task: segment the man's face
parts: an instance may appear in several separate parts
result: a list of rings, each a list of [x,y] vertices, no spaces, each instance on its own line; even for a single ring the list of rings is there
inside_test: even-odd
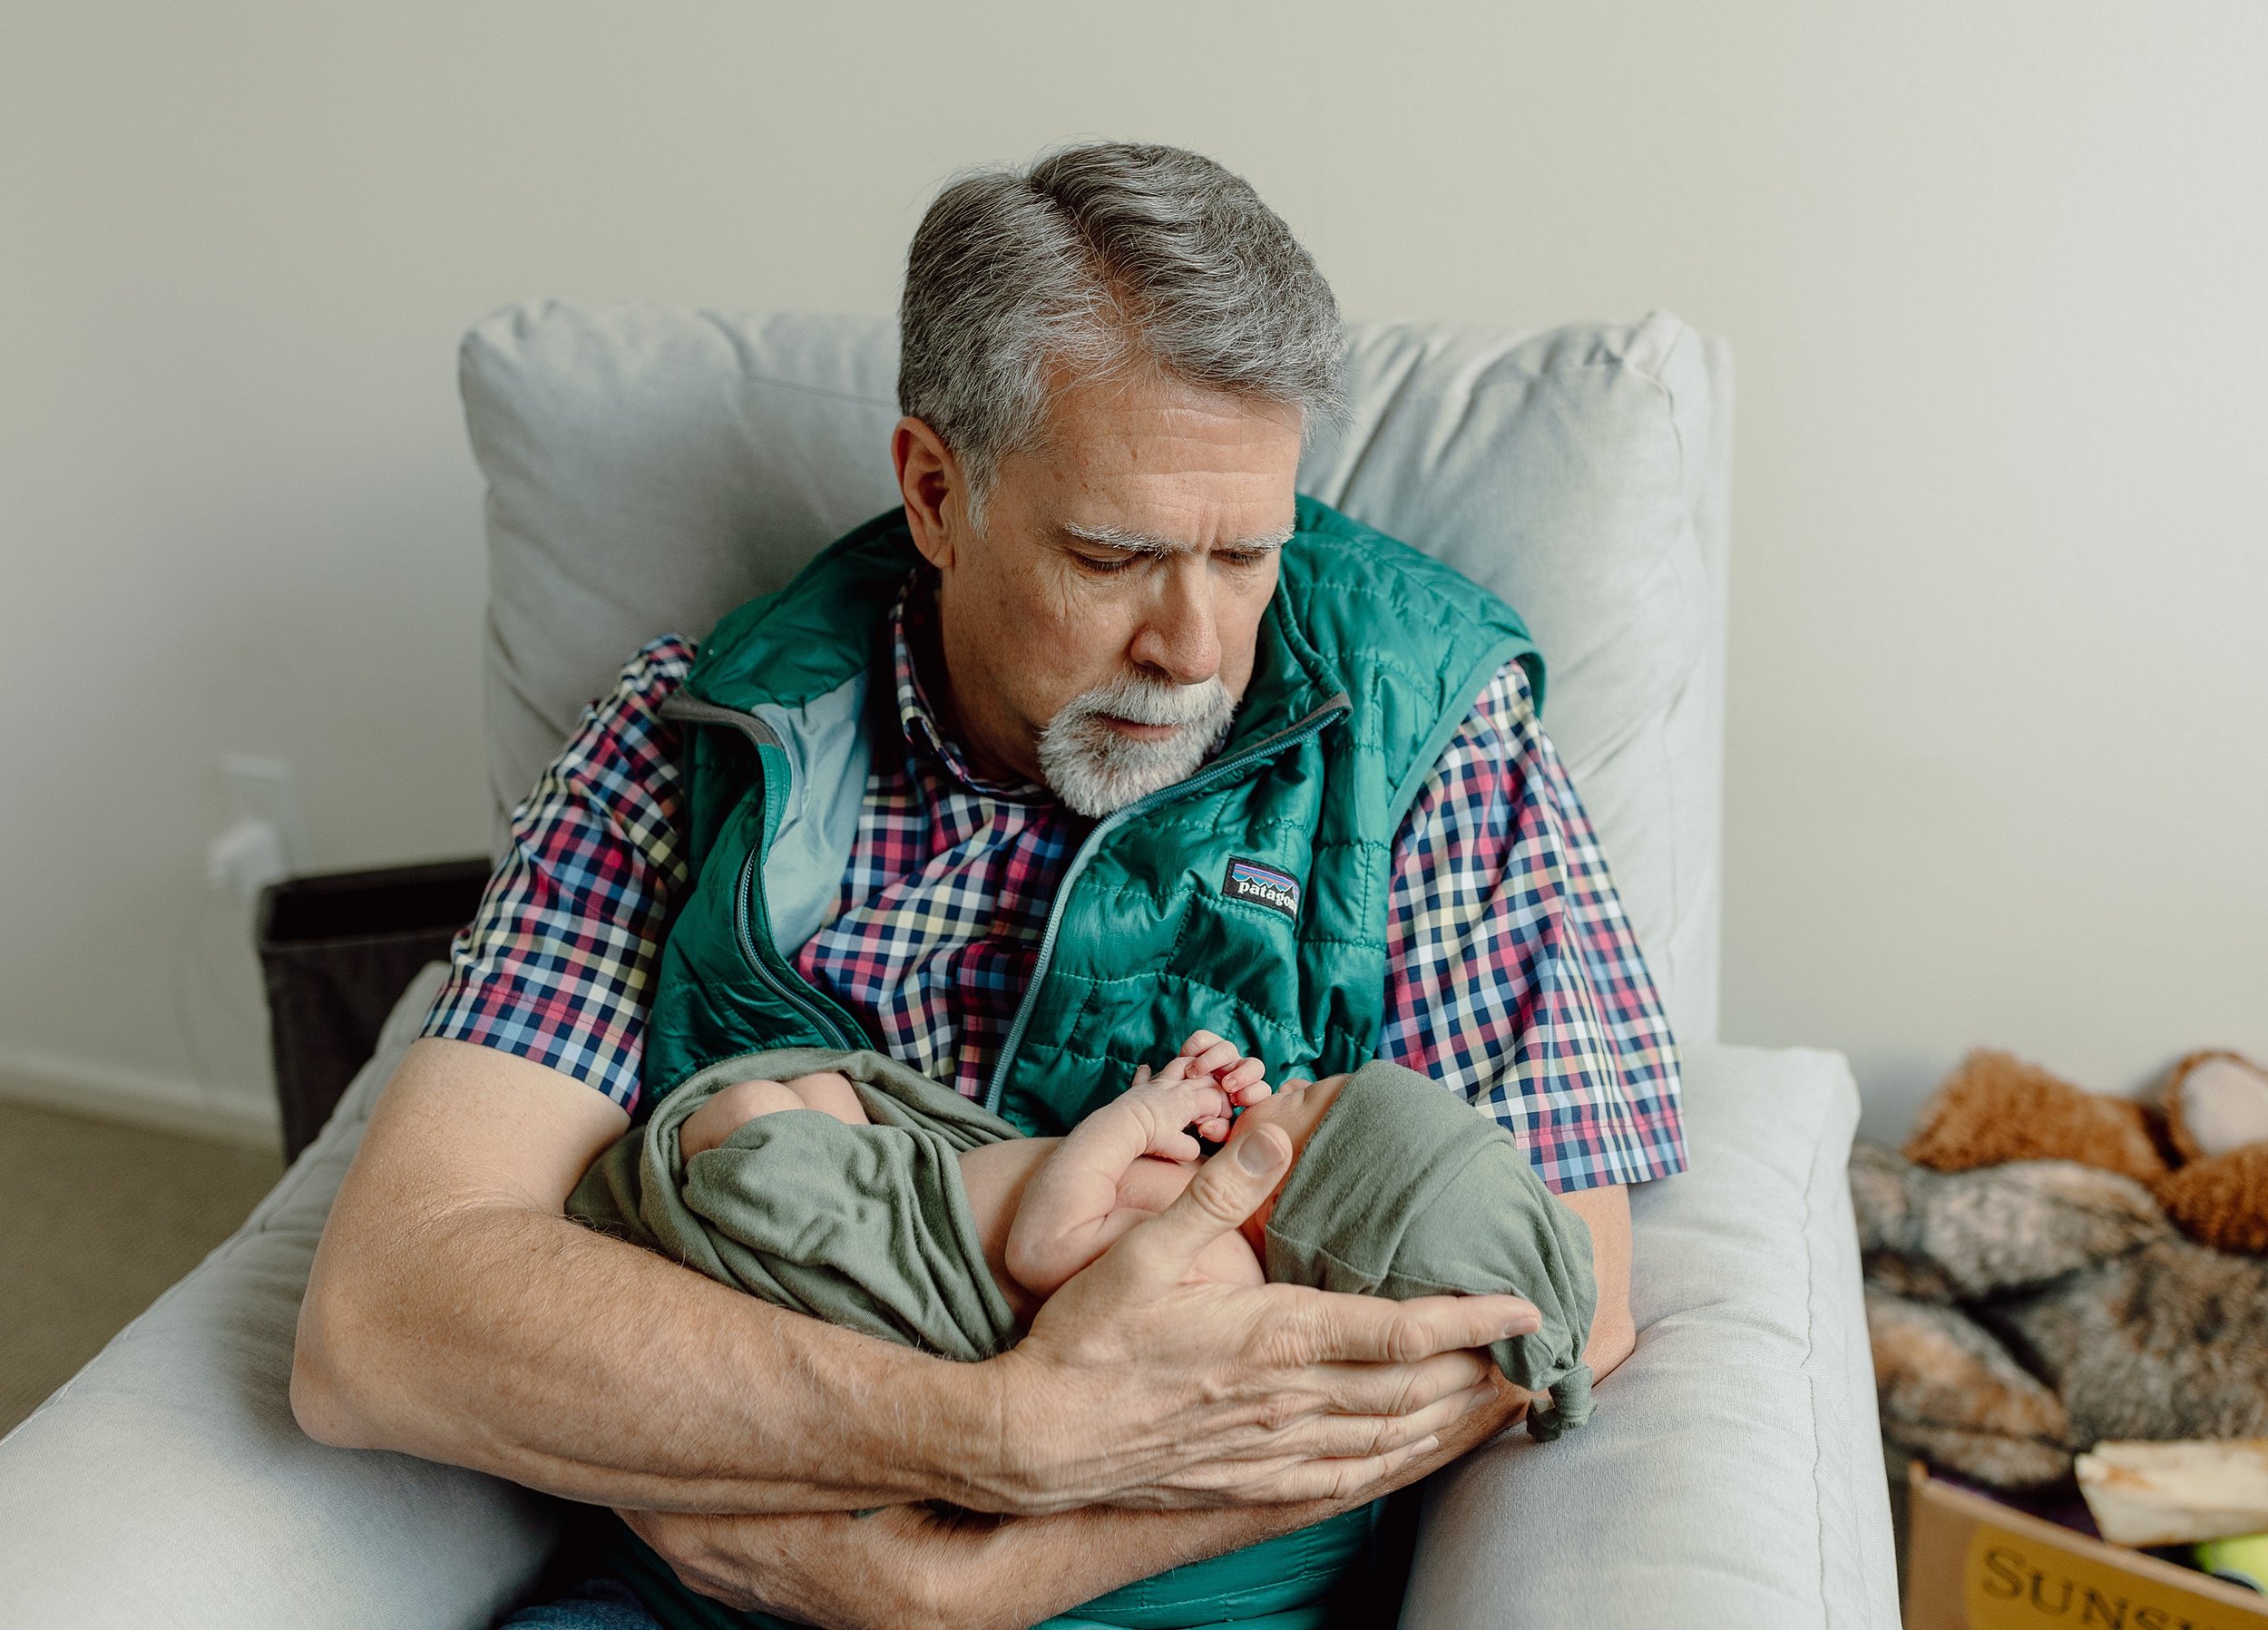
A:
[[[1297,408],[1240,400],[1156,376],[1061,386],[1051,398],[1051,433],[1041,445],[1002,461],[979,532],[971,528],[959,468],[925,425],[903,420],[893,441],[914,539],[940,574],[940,624],[956,737],[982,771],[1044,782],[1080,812],[1096,815],[1188,775],[1216,747],[1251,677],[1257,625],[1277,582],[1276,550],[1292,531],[1301,420]]]

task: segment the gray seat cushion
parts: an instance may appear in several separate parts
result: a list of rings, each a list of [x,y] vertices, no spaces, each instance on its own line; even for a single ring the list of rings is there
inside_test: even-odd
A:
[[[1899,1622],[1888,1504],[1845,1168],[1859,1100],[1840,1054],[1708,1046],[1686,1055],[1690,1172],[1633,1190],[1635,1354],[1597,1389],[1598,1413],[1584,1432],[1548,1446],[1512,1433],[1434,1479],[1403,1624],[1419,1630],[1594,1630],[1598,1626],[1676,1625],[1894,1630]]]
[[[1681,1039],[1716,1035],[1725,499],[1730,434],[1729,355],[1659,313],[1636,325],[1584,325],[1538,335],[1437,324],[1357,325],[1349,335],[1350,425],[1308,449],[1301,486],[1493,587],[1529,618],[1550,668],[1548,722],[1585,800]],[[895,330],[887,321],[547,304],[510,307],[471,331],[460,356],[471,444],[489,483],[488,756],[498,815],[516,802],[631,650],[663,631],[699,637],[742,599],[779,587],[828,540],[897,502],[885,447],[894,409]]]
[[[488,1477],[396,1454],[332,1449],[307,1439],[290,1415],[288,1388],[294,1331],[318,1237],[378,1090],[410,1043],[443,975],[436,964],[415,980],[391,1016],[374,1060],[355,1079],[331,1123],[243,1225],[0,1444],[0,1625],[129,1630],[161,1625],[240,1630],[481,1625],[523,1588],[548,1549],[555,1527],[549,1501]]]

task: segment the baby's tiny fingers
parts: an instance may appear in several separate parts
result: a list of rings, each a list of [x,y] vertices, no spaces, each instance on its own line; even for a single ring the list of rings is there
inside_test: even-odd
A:
[[[1147,1064],[1137,1065],[1133,1077],[1132,1086],[1139,1088],[1148,1084],[1151,1079],[1151,1070]]]
[[[1190,1061],[1191,1073],[1219,1076],[1227,1072],[1239,1064],[1241,1056],[1232,1043],[1222,1039]]]
[[[1192,1034],[1185,1042],[1180,1050],[1180,1056],[1191,1059],[1198,1057],[1212,1048],[1222,1044],[1223,1039],[1216,1033],[1207,1030],[1199,1030]]]

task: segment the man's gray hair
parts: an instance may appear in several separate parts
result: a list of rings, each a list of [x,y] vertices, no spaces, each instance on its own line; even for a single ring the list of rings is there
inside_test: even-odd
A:
[[[974,522],[1002,457],[1037,444],[1045,432],[1051,368],[1064,364],[1089,377],[1126,367],[1154,367],[1190,386],[1302,408],[1308,427],[1338,415],[1343,341],[1335,299],[1309,254],[1246,181],[1200,154],[1164,145],[1110,143],[1070,147],[1044,156],[1028,169],[974,171],[950,181],[929,208],[910,247],[901,314],[900,410],[928,424],[954,453],[968,481]]]

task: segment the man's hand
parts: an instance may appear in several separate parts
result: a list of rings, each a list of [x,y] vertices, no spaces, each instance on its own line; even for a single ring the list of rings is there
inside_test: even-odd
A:
[[[835,1630],[1022,1630],[1141,1577],[1266,1540],[1352,1509],[1435,1470],[1520,1420],[1528,1395],[1497,1375],[1489,1400],[1449,1428],[1439,1446],[1380,1481],[1335,1499],[1188,1511],[1139,1511],[1100,1507],[1037,1518],[953,1518],[920,1507],[893,1507],[862,1518],[843,1515],[686,1516],[624,1510],[618,1514],[695,1590],[741,1609],[758,1608]]]
[[[1251,1288],[1190,1283],[1191,1264],[1208,1243],[1239,1225],[1275,1188],[1293,1155],[1282,1128],[1246,1121],[1166,1213],[1132,1229],[1046,1302],[1022,1343],[975,1371],[993,1390],[999,1447],[988,1468],[973,1459],[969,1486],[948,1496],[973,1508],[1036,1514],[1100,1505],[1160,1509],[1341,1499],[1390,1479],[1437,1449],[1442,1434],[1476,1406],[1497,1400],[1492,1367],[1479,1347],[1539,1328],[1535,1309],[1513,1296],[1431,1297],[1399,1303],[1276,1284]]]

